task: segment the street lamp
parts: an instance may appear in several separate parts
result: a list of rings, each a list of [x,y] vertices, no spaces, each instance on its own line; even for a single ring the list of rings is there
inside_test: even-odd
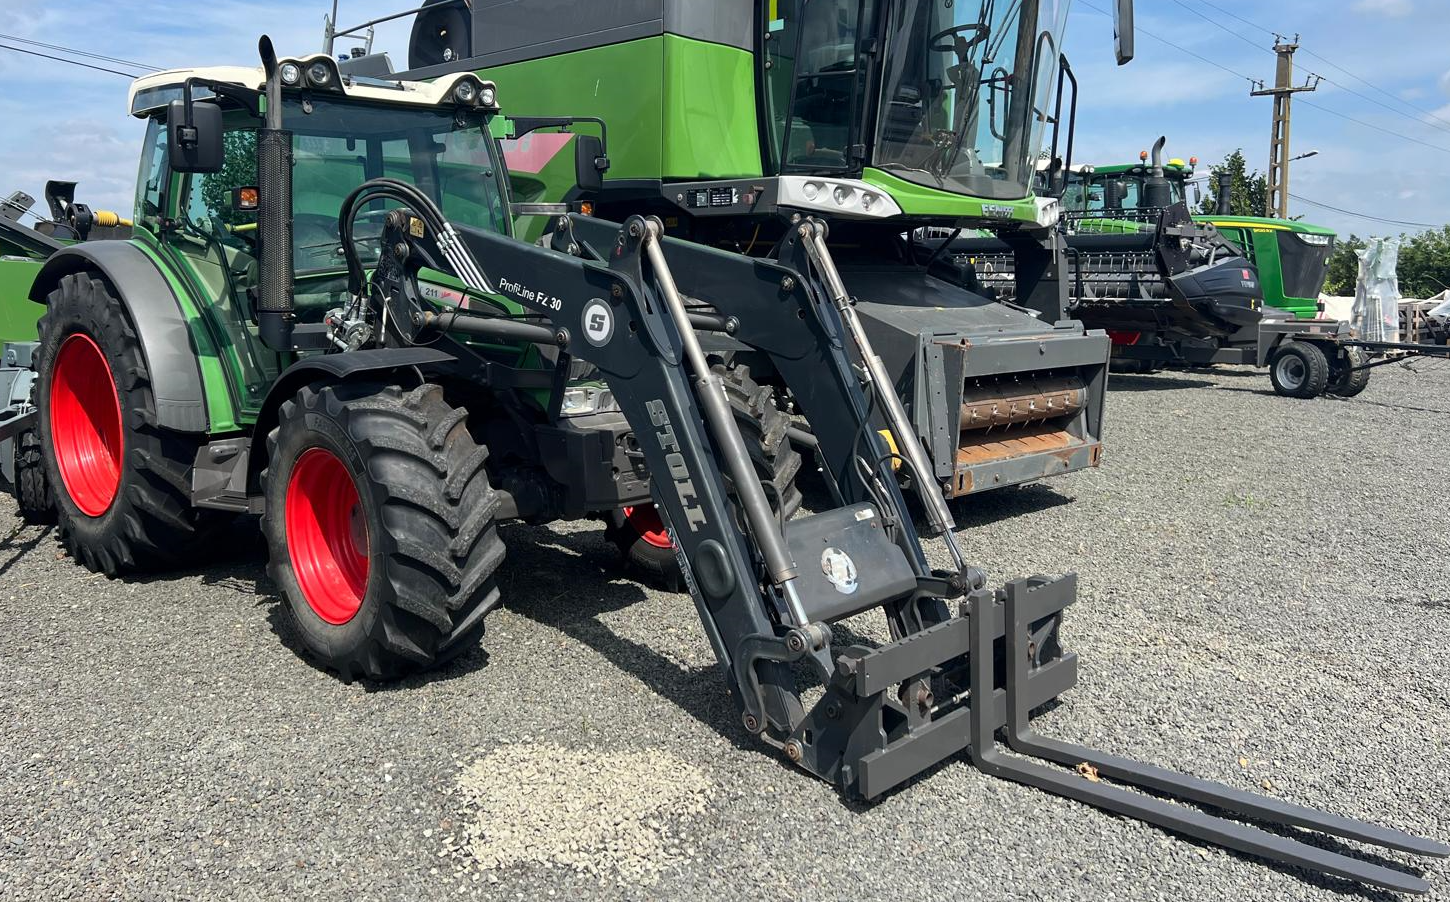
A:
[[[1315,156],[1319,153],[1317,150],[1311,150],[1307,152],[1296,156],[1289,159],[1289,162],[1305,159]]]

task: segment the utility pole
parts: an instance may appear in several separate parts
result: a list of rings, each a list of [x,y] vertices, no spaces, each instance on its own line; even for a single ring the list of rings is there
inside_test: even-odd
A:
[[[1251,90],[1251,96],[1272,96],[1274,101],[1265,213],[1267,217],[1287,218],[1289,182],[1291,106],[1292,94],[1315,91],[1319,82],[1319,76],[1312,76],[1312,84],[1308,79],[1303,86],[1293,86],[1293,54],[1299,47],[1297,34],[1291,42],[1277,35],[1273,49],[1278,57],[1275,82],[1273,89],[1265,88],[1263,82],[1259,80],[1257,89]]]

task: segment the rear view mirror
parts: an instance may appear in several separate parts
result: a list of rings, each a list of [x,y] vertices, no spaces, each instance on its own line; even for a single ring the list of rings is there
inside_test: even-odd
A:
[[[591,194],[601,191],[603,187],[603,176],[610,164],[605,152],[603,140],[598,136],[580,134],[575,136],[576,172],[576,182],[581,192]]]
[[[1134,58],[1134,7],[1133,0],[1115,0],[1114,17],[1114,32],[1116,60],[1119,66],[1125,65]]]
[[[167,123],[168,162],[172,171],[184,173],[215,173],[223,169],[224,155],[222,110],[217,104],[205,101],[192,102],[189,106],[184,99],[170,102]]]

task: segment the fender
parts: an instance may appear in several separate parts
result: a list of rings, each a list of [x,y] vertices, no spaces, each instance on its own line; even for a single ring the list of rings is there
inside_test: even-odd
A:
[[[365,350],[338,354],[319,354],[299,360],[282,372],[269,390],[261,408],[251,434],[248,468],[249,493],[259,493],[260,474],[267,457],[265,442],[268,435],[277,424],[280,406],[306,385],[317,382],[342,382],[361,375],[395,371],[399,369],[452,363],[458,358],[438,348],[415,347]]]
[[[50,255],[31,286],[29,299],[44,305],[63,276],[86,271],[98,272],[115,288],[138,335],[156,403],[158,425],[179,432],[204,433],[210,430],[200,367],[180,301],[162,272],[140,247],[129,241],[97,241],[67,247]]]

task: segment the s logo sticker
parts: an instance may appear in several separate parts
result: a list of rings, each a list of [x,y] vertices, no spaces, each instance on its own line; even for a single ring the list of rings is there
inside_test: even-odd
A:
[[[597,347],[602,347],[610,341],[614,330],[613,312],[603,300],[594,299],[585,306],[582,316],[582,323],[585,336],[589,343]]]

